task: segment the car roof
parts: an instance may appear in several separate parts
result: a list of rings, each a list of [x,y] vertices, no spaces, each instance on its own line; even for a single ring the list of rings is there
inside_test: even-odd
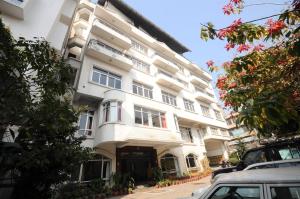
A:
[[[275,161],[271,161],[258,163],[252,164],[245,168],[244,170],[247,170],[254,167],[265,165],[281,164],[288,163],[300,162],[300,160],[298,157],[297,159],[281,160]]]
[[[286,168],[277,168],[250,170],[234,172],[225,174],[221,174],[215,181],[214,184],[227,183],[250,183],[248,184],[257,183],[276,183],[291,182],[289,183],[296,182],[300,182],[300,167],[290,167]]]

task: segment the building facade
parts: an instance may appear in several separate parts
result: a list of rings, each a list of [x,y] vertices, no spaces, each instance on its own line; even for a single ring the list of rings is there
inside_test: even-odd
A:
[[[78,4],[78,0],[55,0],[51,1],[45,0],[0,0],[0,16],[3,22],[10,30],[14,38],[23,37],[27,39],[34,39],[34,37],[43,38],[47,40],[53,48],[55,48],[59,53],[63,54],[65,45],[68,37],[69,31],[70,26],[71,26],[75,10]]]
[[[257,135],[257,133],[255,129],[253,130],[248,129],[245,125],[241,125],[237,126],[236,124],[236,120],[238,116],[238,113],[232,113],[226,117],[226,122],[228,126],[228,130],[230,134],[232,139],[231,140],[227,142],[228,148],[228,152],[230,152],[231,153],[236,151],[236,147],[240,139],[240,141],[244,142],[247,149],[255,148],[259,146],[259,141]]]
[[[228,158],[224,143],[229,137],[226,123],[223,117],[211,85],[212,76],[182,56],[188,49],[143,16],[121,1],[100,0],[97,5],[87,1],[80,1],[72,26],[66,57],[76,71],[74,106],[87,106],[89,110],[80,116],[78,136],[87,136],[83,146],[94,147],[97,158],[80,167],[79,176],[76,180],[86,181],[98,176],[107,180],[112,172],[130,173],[138,181],[148,181],[153,174],[153,168],[160,167],[165,175],[181,176],[186,173],[202,171],[204,166],[202,162],[207,157],[211,164],[217,164],[223,159]]]

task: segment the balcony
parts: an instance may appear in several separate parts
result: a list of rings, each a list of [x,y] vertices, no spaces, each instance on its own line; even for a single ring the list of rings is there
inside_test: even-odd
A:
[[[195,94],[196,94],[196,98],[202,101],[205,101],[211,103],[215,103],[218,101],[213,97],[215,96],[209,93],[204,90],[202,90],[196,89]]]
[[[86,53],[89,55],[94,57],[109,64],[111,64],[120,68],[121,69],[128,71],[133,67],[133,64],[130,56],[126,55],[120,51],[99,41],[93,39],[89,41],[88,47]]]
[[[185,87],[184,84],[177,79],[165,73],[159,72],[161,73],[157,73],[156,77],[156,81],[157,83],[162,85],[168,88],[172,89],[176,91],[180,91],[181,90]]]
[[[85,45],[86,41],[83,37],[79,36],[75,36],[71,38],[70,38],[68,42],[68,47],[71,48],[76,46],[81,48]]]
[[[179,69],[174,63],[173,63],[160,56],[156,54],[155,56],[154,54],[153,60],[153,64],[154,64],[170,72],[175,73],[180,70]]]
[[[229,141],[230,139],[230,137],[227,131],[225,132],[227,133],[224,133],[218,129],[214,130],[210,129],[210,131],[207,131],[204,136],[204,140],[207,141],[220,140]]]
[[[129,32],[131,29],[130,24],[126,21],[116,14],[106,9],[99,5],[98,4],[95,8],[94,14],[98,17],[103,19],[109,23],[116,27],[120,27],[120,28]]]
[[[108,41],[125,49],[129,49],[131,46],[131,40],[126,36],[115,28],[105,22],[98,19],[96,20],[95,20],[92,27],[91,32],[103,39]]]
[[[208,83],[200,78],[194,75],[191,75],[190,78],[191,83],[196,84],[194,85],[198,85],[204,87],[208,87]]]
[[[24,10],[26,5],[28,4],[29,0],[0,0],[0,12],[4,13],[13,17],[15,17],[19,19],[24,19]]]

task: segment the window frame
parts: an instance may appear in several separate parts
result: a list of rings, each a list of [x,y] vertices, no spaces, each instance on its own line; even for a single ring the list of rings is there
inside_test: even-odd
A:
[[[183,98],[184,106],[186,111],[195,112],[194,102],[190,100]]]
[[[122,76],[105,70],[100,68],[96,66],[93,66],[92,69],[90,81],[98,85],[121,90],[122,88]],[[99,77],[98,76],[98,81],[96,81],[93,79],[94,75],[94,73],[98,73]],[[106,76],[105,84],[102,84],[101,82],[101,78],[102,76]],[[113,79],[114,81],[114,85],[113,87],[109,85],[110,83],[109,84],[110,79]],[[119,81],[120,83],[120,88],[118,88],[116,87],[117,83],[115,82]]]
[[[190,153],[185,156],[186,162],[186,163],[188,170],[193,169],[199,168],[198,161],[197,163],[198,156],[192,153]],[[196,167],[192,167],[191,168],[190,163],[189,159],[192,158],[187,156],[192,155],[194,160],[195,166]]]
[[[221,112],[219,110],[215,110],[214,108],[214,112],[217,120],[223,121],[223,118]]]
[[[132,86],[132,93],[138,95],[149,99],[153,99],[153,87],[143,84],[139,83],[140,82],[133,81]],[[149,96],[150,97],[145,96],[145,91],[147,91]],[[142,91],[142,95],[139,94],[139,87]],[[136,89],[137,93],[134,92],[134,87],[136,87]]]
[[[176,175],[177,177],[179,170],[178,160],[177,156],[176,156],[171,153],[168,153],[164,154],[164,155],[160,157],[160,166],[162,170],[163,175],[177,174]],[[166,160],[167,159],[172,159],[175,167],[175,171],[173,170],[169,170],[163,171],[162,162],[162,160]],[[173,157],[166,157],[167,155],[171,155]]]
[[[132,48],[138,52],[143,53],[141,54],[147,55],[148,51],[148,48],[146,46],[135,40],[131,40],[132,45],[131,46]]]
[[[299,187],[300,189],[300,183],[283,183],[279,184],[268,184],[264,185],[266,186],[266,195],[267,195],[269,199],[272,199],[272,195],[271,190],[272,187]]]
[[[177,107],[177,99],[175,98],[178,98],[174,95],[170,93],[165,91],[161,91],[162,99],[163,103],[173,106]],[[166,101],[164,99],[165,97]]]
[[[186,143],[194,143],[194,139],[192,133],[191,128],[179,126],[179,130],[182,138]],[[189,140],[183,139],[183,137],[186,137],[184,136],[188,136]],[[180,130],[182,129],[185,131]]]
[[[80,114],[78,121],[78,131],[77,129],[78,135],[83,136],[91,136],[93,135],[93,131],[94,119],[95,111],[91,110],[90,111],[86,111]],[[85,124],[85,128],[84,129],[80,129],[80,123],[82,115],[86,115],[87,117]],[[91,121],[91,129],[87,128],[88,125],[90,120],[88,119],[92,118]],[[78,133],[81,131],[85,131],[84,132],[83,134]],[[86,133],[89,131],[91,132],[90,135]]]
[[[117,122],[121,122],[122,120],[122,103],[121,101],[117,101],[111,100],[113,101],[107,101],[102,104],[102,123]],[[113,110],[114,110],[116,115],[116,119],[114,121],[112,117],[113,115]],[[116,103],[116,105],[114,106],[112,106],[112,103]]]
[[[209,106],[207,106],[200,104],[201,111],[203,116],[210,118],[212,118],[210,111],[210,110]]]
[[[168,129],[167,128],[166,113],[164,112],[159,111],[151,109],[137,105],[134,105],[134,124],[137,125],[146,126],[154,128]],[[154,112],[158,113],[159,121],[160,126],[158,127],[153,125],[153,115],[155,115]],[[139,112],[141,115],[141,123],[136,123],[136,112]],[[144,122],[144,114],[147,114],[147,117],[148,125],[145,125]],[[139,109],[141,110],[138,110]]]
[[[264,188],[263,184],[258,184],[254,183],[256,184],[246,183],[237,184],[227,183],[220,183],[222,184],[218,184],[205,193],[202,198],[209,199],[211,199],[212,195],[221,187],[230,187],[234,186],[243,187],[259,187],[260,189],[260,199],[266,199],[265,195],[264,194]]]

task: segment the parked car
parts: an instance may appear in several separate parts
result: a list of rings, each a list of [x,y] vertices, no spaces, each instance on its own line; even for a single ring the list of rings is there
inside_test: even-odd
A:
[[[254,170],[250,170],[240,171],[228,174],[224,174],[217,176],[214,182],[210,187],[206,188],[202,188],[198,190],[193,192],[192,196],[188,199],[300,199],[300,167],[293,167],[291,168],[260,169]]]
[[[233,167],[224,168],[213,171],[212,176],[213,179],[216,175],[223,173],[228,173],[242,170],[251,165],[257,163],[265,162],[282,160],[295,159],[300,158],[300,139],[298,138],[296,139],[281,140],[279,141],[267,143],[260,147],[248,150],[241,159],[237,166]]]
[[[267,162],[253,164],[245,168],[244,170],[262,169],[272,168],[276,168],[293,167],[300,167],[300,159],[292,159],[288,160],[283,160]]]

